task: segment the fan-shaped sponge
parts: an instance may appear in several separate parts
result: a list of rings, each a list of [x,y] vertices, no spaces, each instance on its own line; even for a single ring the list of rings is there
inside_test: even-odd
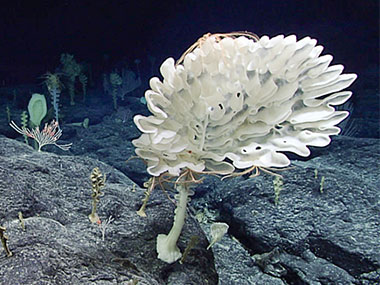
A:
[[[145,96],[149,110],[154,115],[146,117],[140,115],[134,116],[134,122],[143,134],[132,143],[136,146],[136,153],[148,163],[148,173],[156,177],[165,172],[176,175],[184,168],[200,171],[208,170],[226,174],[253,166],[270,167],[283,167],[290,164],[289,158],[281,152],[288,151],[303,156],[308,156],[310,152],[308,146],[325,146],[329,144],[331,135],[338,134],[340,130],[336,125],[349,115],[347,111],[335,111],[334,106],[344,103],[352,94],[348,91],[339,92],[350,85],[356,78],[356,74],[342,74],[343,65],[328,66],[332,59],[331,55],[320,56],[323,46],[316,46],[317,40],[306,37],[298,41],[294,35],[285,37],[281,35],[271,38],[264,36],[257,41],[244,36],[220,38],[214,35],[210,35],[184,57],[183,63],[176,65],[173,58],[165,59],[160,69],[163,79],[153,78],[150,81],[151,90],[146,91]]]

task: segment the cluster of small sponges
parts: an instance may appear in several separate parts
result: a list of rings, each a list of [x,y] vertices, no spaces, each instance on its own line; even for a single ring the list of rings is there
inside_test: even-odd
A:
[[[150,80],[151,90],[146,91],[145,97],[152,116],[145,117],[140,115],[135,116],[134,122],[142,133],[141,137],[133,141],[137,154],[147,162],[147,170],[152,175],[157,176],[165,172],[176,175],[184,168],[200,171],[208,170],[226,174],[253,166],[268,167],[284,167],[291,163],[283,152],[292,152],[302,156],[308,156],[310,152],[308,146],[325,146],[329,144],[331,135],[338,134],[340,130],[336,125],[349,114],[345,111],[336,111],[333,106],[344,103],[351,96],[351,92],[342,90],[350,85],[356,78],[356,74],[341,74],[344,66],[338,65],[329,66],[332,59],[331,55],[320,56],[323,46],[316,46],[316,40],[306,37],[298,41],[294,35],[285,37],[281,35],[271,38],[264,36],[257,41],[243,36],[235,38],[227,37],[222,39],[212,35],[203,39],[197,48],[187,54],[181,64],[176,65],[173,58],[165,59],[160,69],[164,81],[155,77]]]

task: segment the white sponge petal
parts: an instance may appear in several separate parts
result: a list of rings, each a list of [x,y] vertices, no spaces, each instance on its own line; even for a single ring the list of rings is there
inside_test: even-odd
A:
[[[356,74],[342,74],[343,65],[330,66],[332,55],[320,55],[323,49],[316,40],[306,37],[298,41],[294,35],[286,36],[281,35],[271,38],[263,36],[257,42],[247,37],[225,37],[221,39],[217,36],[211,35],[200,40],[199,45],[185,56],[182,64],[176,65],[173,58],[165,59],[160,69],[163,79],[153,78],[149,81],[151,89],[145,92],[148,107],[153,116],[145,117],[138,114],[134,119],[135,124],[143,133],[140,138],[133,141],[137,154],[147,162],[149,174],[157,176],[165,172],[178,176],[183,168],[188,168],[198,171],[208,170],[226,174],[253,166],[270,167],[281,167],[289,165],[290,161],[283,152],[291,152],[307,157],[310,153],[308,146],[325,146],[330,143],[330,136],[339,133],[339,128],[335,126],[349,114],[345,111],[335,111],[334,106],[342,104],[350,98],[351,92],[342,90],[349,86],[356,78]]]

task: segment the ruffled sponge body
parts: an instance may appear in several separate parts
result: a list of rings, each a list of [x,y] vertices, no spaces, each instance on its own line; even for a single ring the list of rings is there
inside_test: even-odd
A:
[[[137,154],[147,162],[149,173],[154,176],[167,172],[173,175],[179,175],[181,169],[187,168],[197,171],[213,171],[223,174],[229,174],[238,169],[243,169],[254,166],[267,167],[285,167],[291,163],[283,152],[292,152],[302,156],[308,156],[310,152],[308,146],[325,146],[329,144],[331,135],[338,134],[340,130],[336,125],[349,115],[347,111],[336,111],[333,107],[347,101],[352,93],[348,91],[341,91],[352,83],[356,78],[356,74],[342,74],[343,65],[328,66],[332,60],[332,55],[320,55],[324,47],[316,45],[316,40],[306,37],[298,41],[294,35],[285,37],[281,35],[271,38],[263,36],[258,41],[242,36],[236,38],[228,37],[221,39],[210,34],[195,49],[187,54],[182,63],[176,65],[174,59],[169,58],[162,63],[160,70],[164,81],[155,77],[150,80],[151,90],[146,91],[145,96],[148,107],[152,115],[147,117],[139,115],[134,117],[134,122],[142,133],[141,137],[133,141]]]

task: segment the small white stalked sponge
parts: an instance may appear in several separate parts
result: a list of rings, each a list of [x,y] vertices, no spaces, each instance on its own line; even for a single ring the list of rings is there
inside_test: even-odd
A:
[[[290,164],[289,158],[281,152],[289,151],[301,156],[308,156],[310,152],[308,146],[327,146],[330,142],[330,135],[337,135],[340,130],[336,125],[349,115],[347,111],[336,111],[333,107],[347,101],[352,93],[348,91],[341,91],[350,85],[356,78],[356,74],[342,74],[343,65],[328,66],[332,60],[332,55],[320,55],[324,47],[316,46],[317,40],[306,37],[298,41],[294,35],[285,37],[281,35],[271,38],[264,36],[258,39],[246,36],[235,37],[214,35],[207,35],[200,39],[193,49],[188,51],[177,65],[172,57],[163,62],[160,69],[164,81],[155,77],[150,80],[151,90],[146,90],[145,97],[152,116],[146,117],[140,115],[134,116],[134,122],[142,133],[141,137],[133,141],[137,154],[147,162],[147,171],[154,177],[166,172],[173,175],[179,175],[181,171],[186,168],[199,172],[207,170],[229,175],[237,169],[245,169],[253,166],[264,167],[284,167]]]

